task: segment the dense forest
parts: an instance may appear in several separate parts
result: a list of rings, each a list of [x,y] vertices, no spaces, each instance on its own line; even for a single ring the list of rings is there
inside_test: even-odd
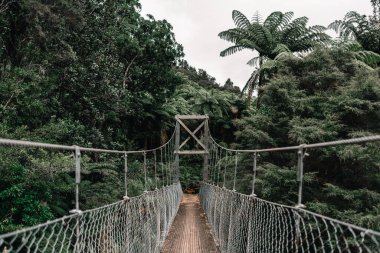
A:
[[[0,137],[90,147],[125,150],[157,147],[168,140],[174,128],[174,115],[179,114],[209,114],[212,137],[225,146],[243,149],[276,147],[326,141],[380,134],[380,1],[372,0],[373,13],[370,17],[351,11],[344,17],[339,17],[327,28],[320,26],[309,26],[307,17],[295,18],[292,12],[274,12],[263,21],[257,14],[250,20],[237,10],[232,13],[236,27],[220,32],[219,37],[233,44],[221,52],[221,56],[227,56],[242,50],[252,50],[255,57],[248,63],[252,66],[252,74],[242,91],[229,79],[221,85],[205,70],[191,66],[184,58],[183,48],[175,39],[171,24],[164,20],[157,20],[152,16],[142,17],[138,0],[93,1],[51,0],[21,0],[17,1],[0,1]],[[365,145],[353,145],[309,151],[309,156],[305,160],[305,204],[308,209],[369,228],[380,230],[380,162],[379,145],[374,143]],[[0,151],[0,233],[35,224],[66,214],[73,206],[73,162],[69,153],[2,147]],[[87,155],[82,158],[83,172],[81,199],[83,210],[121,199],[123,195],[122,158],[109,155]],[[297,200],[296,157],[294,153],[273,153],[260,156],[257,191],[259,197],[291,205]],[[181,159],[181,181],[184,188],[201,182],[201,157]],[[238,191],[250,193],[252,173],[252,157],[242,157],[238,172]],[[130,195],[138,195],[142,190],[140,175],[134,175]],[[327,29],[335,30],[340,38],[334,39],[326,34]],[[133,167],[141,166],[141,157],[135,159]]]

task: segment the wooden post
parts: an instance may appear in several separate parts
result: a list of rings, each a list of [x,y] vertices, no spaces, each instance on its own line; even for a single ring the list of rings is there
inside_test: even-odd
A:
[[[175,176],[175,181],[176,183],[179,182],[179,155],[178,150],[179,152],[180,133],[180,124],[177,119],[176,123],[175,142]]]
[[[208,153],[205,153],[204,156],[203,174],[203,181],[206,182],[208,181],[208,174],[209,166],[208,167],[209,160],[208,162],[209,157]],[[208,121],[209,120],[205,119],[204,132],[204,142],[206,149],[207,152],[209,147],[209,144]]]

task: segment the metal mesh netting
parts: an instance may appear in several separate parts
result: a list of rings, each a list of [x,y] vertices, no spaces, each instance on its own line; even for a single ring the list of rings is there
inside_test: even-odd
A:
[[[380,233],[362,228],[342,222],[305,210],[270,202],[251,196],[242,194],[220,187],[204,183],[200,189],[201,203],[206,213],[207,218],[212,227],[215,239],[219,244],[221,252],[261,252],[339,252],[380,252]]]
[[[140,194],[144,191],[153,190],[171,184],[176,181],[176,175],[177,171],[174,162],[174,139],[172,134],[172,138],[164,145],[156,149],[133,153],[133,151],[127,154],[126,161],[126,165],[128,168],[125,176],[127,181],[128,189],[128,196],[132,195],[132,196]]]
[[[166,236],[170,226],[178,209],[182,195],[181,185],[178,183],[153,191],[147,192],[137,197],[133,197],[126,201],[121,201],[102,207],[85,211],[82,213],[68,216],[36,226],[0,236],[0,252],[120,252],[159,252],[163,241]]]

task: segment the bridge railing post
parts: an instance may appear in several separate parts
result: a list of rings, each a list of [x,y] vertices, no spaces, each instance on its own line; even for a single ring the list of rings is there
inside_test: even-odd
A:
[[[180,124],[177,120],[176,122],[175,135],[175,164],[174,168],[175,170],[174,179],[176,183],[179,182],[179,152],[180,134]]]
[[[227,167],[228,159],[228,152],[226,149],[225,158],[224,167],[223,182],[223,186],[221,187],[226,188],[225,186],[226,178]]]
[[[209,153],[205,153],[204,155],[203,172],[203,180],[204,182],[208,182],[209,172]],[[209,151],[209,132],[208,123],[208,119],[205,120],[204,129],[204,144],[206,148],[206,151]]]
[[[154,159],[154,170],[155,186],[155,190],[159,189],[158,188],[158,184],[157,179],[158,181],[157,174],[157,157],[156,150],[153,151]]]
[[[75,233],[76,239],[74,247],[75,252],[79,251],[80,245],[80,217],[79,217],[82,212],[80,209],[79,196],[80,191],[81,173],[81,154],[80,149],[78,146],[74,146],[74,153],[75,173],[75,209],[70,211],[70,213],[78,215],[76,219]]]
[[[233,186],[233,191],[236,191],[236,182],[237,172],[238,156],[238,152],[235,152],[235,162],[234,171]]]
[[[257,163],[257,156],[258,156],[257,152],[254,152],[253,159],[253,173],[252,186],[252,190],[251,195],[252,197],[256,197],[257,195],[255,193],[255,183],[256,179]]]
[[[305,208],[306,206],[302,204],[303,190],[303,180],[304,170],[303,172],[304,165],[304,161],[303,163],[304,158],[307,154],[305,151],[305,147],[304,149],[305,144],[301,145],[300,146],[297,153],[298,158],[297,167],[297,173],[298,191],[298,198],[297,205],[294,207],[299,208]]]
[[[147,193],[148,192],[147,179],[147,155],[145,151],[143,153],[143,162],[144,178],[144,193]]]
[[[125,194],[123,198],[124,200],[128,200],[129,199],[128,194],[128,155],[125,151],[124,154],[124,182],[125,190]]]

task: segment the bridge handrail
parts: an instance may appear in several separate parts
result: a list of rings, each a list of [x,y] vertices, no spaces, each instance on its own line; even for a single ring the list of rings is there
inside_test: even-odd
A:
[[[40,148],[58,150],[64,150],[75,151],[77,147],[80,151],[89,152],[102,153],[125,154],[129,154],[146,153],[155,151],[160,149],[166,146],[174,137],[175,131],[172,134],[172,135],[168,141],[162,145],[158,147],[152,149],[144,150],[134,150],[130,151],[113,150],[82,147],[74,145],[70,146],[66,145],[52,144],[39,142],[35,142],[22,140],[16,140],[10,139],[0,138],[0,146],[14,146],[23,147]]]
[[[241,153],[256,153],[273,152],[282,151],[299,150],[300,148],[305,149],[309,149],[325,147],[341,145],[356,144],[371,142],[380,141],[380,135],[375,135],[349,139],[326,142],[309,144],[302,144],[295,146],[282,147],[274,148],[262,149],[246,150],[232,149],[224,147],[217,143],[210,133],[210,135],[209,136],[213,143],[222,149],[226,150],[227,151]]]
[[[306,209],[296,207],[278,203],[263,199],[256,196],[249,195],[238,192],[230,189],[224,188],[210,184],[210,183],[203,182],[202,184],[211,186],[212,187],[217,187],[224,190],[239,196],[255,199],[259,201],[280,207],[294,210],[298,212],[301,212],[309,214],[329,221],[355,229],[364,233],[370,233],[375,235],[380,236],[380,232],[370,229],[366,229],[362,227],[352,224],[345,222],[326,216],[310,211]]]

